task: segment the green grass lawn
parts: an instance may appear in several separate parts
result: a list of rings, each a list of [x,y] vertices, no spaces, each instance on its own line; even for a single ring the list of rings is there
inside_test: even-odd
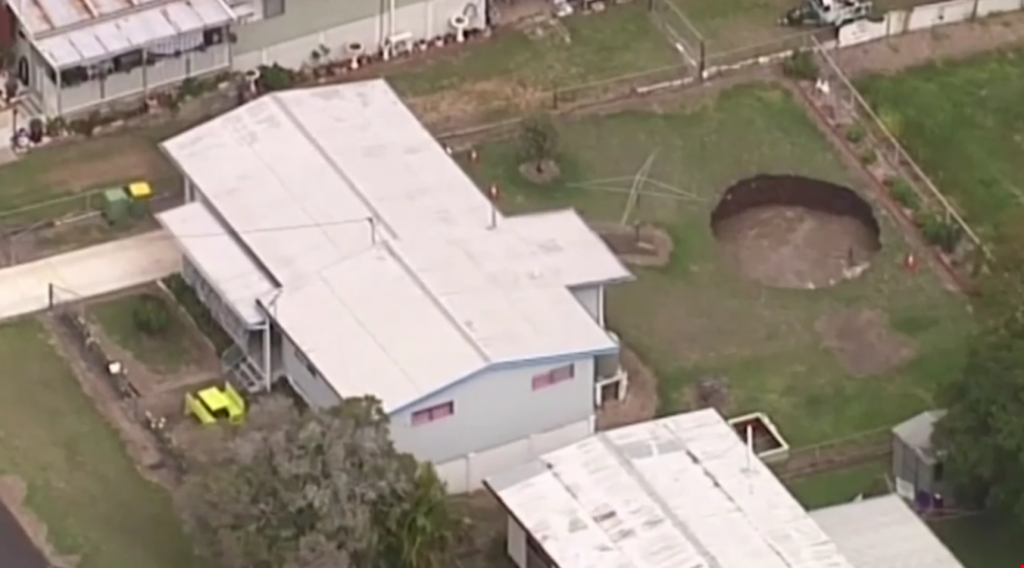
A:
[[[880,461],[834,471],[795,480],[787,485],[794,496],[808,511],[851,502],[859,495],[870,496],[888,493],[888,487],[885,480],[885,476],[890,466],[889,461]]]
[[[932,529],[963,564],[965,568],[994,568],[1015,567],[1024,563],[1024,544],[1020,541],[1024,531],[1024,526],[1017,520],[993,516],[966,517],[959,519],[930,523]]]
[[[598,14],[572,16],[561,21],[538,38],[515,29],[503,30],[497,37],[465,50],[458,55],[426,62],[412,71],[398,73],[388,79],[403,96],[413,97],[466,87],[470,83],[491,83],[492,89],[521,87],[529,90],[548,91],[556,87],[570,86],[682,64],[681,57],[651,23],[643,4],[617,6]]]
[[[945,195],[962,209],[969,224],[984,237],[990,234],[1000,218],[1007,213],[1019,215],[1024,205],[1024,170],[1019,166],[1024,149],[1024,107],[1021,102],[1024,91],[1024,49],[992,54],[959,62],[932,64],[893,76],[865,78],[857,83],[866,98],[889,125],[909,152]]]
[[[196,361],[196,354],[192,344],[189,340],[189,331],[179,317],[176,309],[161,295],[150,293],[139,295],[126,296],[91,305],[88,309],[89,313],[100,325],[110,339],[129,352],[139,362],[155,373],[178,373]],[[136,313],[144,301],[151,302],[165,310],[167,328],[158,334],[148,334],[140,331],[137,324]]]
[[[636,269],[638,281],[609,289],[607,310],[610,323],[652,368],[660,379],[661,412],[669,413],[688,407],[694,384],[704,376],[725,376],[730,384],[730,413],[766,411],[793,446],[809,445],[891,425],[933,405],[932,394],[938,382],[957,373],[962,359],[961,342],[970,320],[961,299],[943,290],[937,278],[927,271],[907,276],[900,263],[907,250],[903,239],[883,217],[883,248],[863,277],[823,291],[771,290],[742,280],[721,255],[709,229],[709,214],[720,192],[739,179],[761,173],[798,173],[848,184],[852,181],[817,129],[785,91],[773,87],[738,87],[694,108],[625,113],[580,119],[563,125],[561,132],[560,181],[544,186],[531,185],[518,174],[517,145],[512,141],[482,147],[480,164],[470,171],[482,186],[496,181],[503,190],[503,208],[516,212],[573,206],[592,220],[619,221],[627,198],[629,179],[616,188],[598,179],[633,176],[652,153],[656,154],[649,176],[664,187],[641,199],[634,218],[663,225],[675,240],[672,262],[664,269]],[[917,340],[916,359],[902,368],[871,378],[851,378],[824,346],[813,325],[823,316],[845,308],[879,309],[889,315],[891,327]],[[690,192],[697,200],[666,196],[675,192]]]
[[[124,450],[119,436],[99,414],[59,355],[53,350],[41,326],[29,319],[0,326],[0,381],[5,395],[0,398],[0,475],[17,476],[28,484],[27,506],[47,525],[50,541],[61,555],[80,556],[77,568],[177,568],[196,566],[189,543],[172,508],[169,492],[143,479]]]

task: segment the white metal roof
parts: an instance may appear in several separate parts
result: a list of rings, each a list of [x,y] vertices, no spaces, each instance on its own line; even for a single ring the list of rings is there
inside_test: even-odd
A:
[[[570,286],[622,280],[630,274],[572,210],[519,219],[500,217],[496,228],[490,230],[491,204],[382,80],[271,94],[165,142],[163,147],[283,288],[270,307],[274,317],[340,394],[373,392],[389,410],[404,406],[492,363],[615,349],[615,344],[566,289]],[[330,339],[350,333],[347,343]]]
[[[36,45],[47,60],[60,69],[105,60],[132,50],[146,47],[163,52],[178,52],[194,48],[202,43],[201,30],[228,24],[235,19],[230,8],[221,0],[8,0],[16,13],[23,14],[22,20],[33,35],[37,37]]]
[[[175,238],[179,244],[211,283],[218,288],[218,292],[251,327],[260,323],[265,319],[257,308],[256,300],[277,288],[263,271],[245,252],[201,203],[195,202],[158,214],[158,220]]]
[[[838,546],[841,552],[859,568],[964,568],[961,564],[919,517],[907,505],[899,495],[894,494],[813,511],[811,516]]]
[[[770,471],[746,446],[715,410],[707,409],[608,431],[543,456],[540,461],[486,480],[508,509],[561,568],[823,568],[853,568],[840,551]]]

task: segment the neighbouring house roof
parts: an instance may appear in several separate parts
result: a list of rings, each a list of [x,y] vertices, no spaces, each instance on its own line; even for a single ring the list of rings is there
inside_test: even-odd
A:
[[[838,546],[840,551],[857,567],[868,568],[963,568],[961,564],[919,517],[907,505],[899,495],[894,494],[812,511],[810,515]]]
[[[211,284],[217,287],[217,291],[249,326],[256,326],[265,320],[258,309],[257,299],[275,290],[276,286],[257,264],[201,203],[195,202],[158,214],[158,220],[175,238],[179,245]]]
[[[147,48],[158,50],[168,53],[178,52],[202,45],[202,36],[188,37],[208,28],[226,25],[235,19],[234,12],[221,0],[6,0],[8,4],[32,37],[38,49],[49,62],[58,68],[64,68],[98,62],[136,49]]]
[[[535,538],[560,568],[850,568],[854,567],[766,466],[746,448],[738,436],[715,410],[706,409],[607,431],[545,455],[535,462],[491,478],[485,482],[525,530]]]
[[[382,80],[271,94],[165,142],[162,148],[201,190],[210,206],[280,286],[281,292],[261,299],[272,316],[341,396],[374,393],[389,411],[398,409],[491,365],[617,349],[616,344],[567,290],[572,286],[620,281],[632,276],[573,210],[510,219],[498,214],[496,228],[489,228],[493,206]]]
[[[934,458],[931,441],[934,425],[946,414],[946,410],[930,410],[919,414],[899,424],[893,428],[893,433],[917,453],[924,461],[933,462]]]

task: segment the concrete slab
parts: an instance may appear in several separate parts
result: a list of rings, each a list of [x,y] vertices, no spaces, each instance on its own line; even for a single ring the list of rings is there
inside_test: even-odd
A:
[[[56,301],[63,302],[81,300],[114,292],[163,278],[180,270],[181,257],[174,240],[162,230],[91,247],[0,270],[0,321],[43,310],[48,307],[50,288],[52,284]]]

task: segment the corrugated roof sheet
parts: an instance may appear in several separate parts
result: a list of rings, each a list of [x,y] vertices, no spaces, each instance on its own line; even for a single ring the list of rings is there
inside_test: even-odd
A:
[[[811,516],[838,546],[841,552],[859,568],[964,568],[961,564],[928,527],[907,505],[899,495],[889,495],[812,511]]]
[[[511,219],[498,215],[497,228],[489,229],[492,204],[415,118],[383,80],[272,94],[167,141],[163,146],[283,289],[272,303],[270,312],[341,395],[373,393],[390,409],[399,408],[493,363],[616,350],[616,344],[566,289],[571,286],[626,279],[631,275],[572,210]]]
[[[543,456],[538,462],[486,480],[508,509],[561,568],[853,568],[841,552],[771,472],[746,446],[716,411],[707,409],[608,431]]]
[[[161,43],[178,42],[161,50],[166,52],[181,51],[196,47],[202,43],[202,37],[196,34],[206,29],[225,25],[234,20],[234,14],[222,0],[26,0],[20,7],[26,27],[37,37],[36,44],[44,56],[59,69],[106,60],[129,51],[146,47],[157,49]],[[19,13],[18,2],[13,2],[15,12]]]

